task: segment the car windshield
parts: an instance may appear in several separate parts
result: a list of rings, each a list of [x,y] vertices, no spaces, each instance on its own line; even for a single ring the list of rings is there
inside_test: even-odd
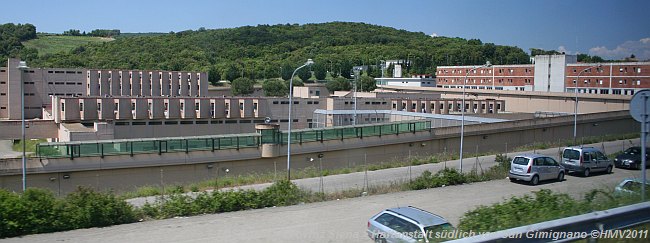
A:
[[[563,154],[562,157],[568,159],[576,160],[580,159],[580,152],[576,150],[570,149],[566,149]]]
[[[634,147],[630,147],[632,148],[629,148],[623,153],[628,154],[639,154],[641,153],[640,148]]]
[[[442,241],[446,239],[450,239],[450,237],[446,234],[441,234],[442,232],[447,231],[453,231],[454,227],[450,224],[449,223],[445,223],[445,224],[438,225],[426,227],[425,226],[424,230],[426,233],[426,237],[428,238],[429,242],[437,242]]]
[[[528,165],[529,161],[529,159],[528,158],[520,157],[516,157],[513,161],[514,164],[523,165]]]

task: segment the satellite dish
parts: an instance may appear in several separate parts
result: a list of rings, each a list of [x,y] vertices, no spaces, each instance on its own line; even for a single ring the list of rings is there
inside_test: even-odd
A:
[[[269,124],[271,122],[271,118],[269,117],[265,117],[264,122],[264,123]]]

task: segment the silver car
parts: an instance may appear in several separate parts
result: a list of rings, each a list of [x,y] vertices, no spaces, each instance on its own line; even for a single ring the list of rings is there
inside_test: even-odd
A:
[[[608,174],[611,173],[614,166],[613,162],[598,149],[593,147],[568,147],[563,150],[561,163],[563,167],[565,167],[567,171],[574,171],[580,173],[585,177],[590,176],[592,172],[604,172]]]
[[[412,206],[400,207],[387,209],[370,218],[368,222],[367,229],[368,236],[376,242],[426,242],[439,241],[446,237],[445,231],[454,230],[453,226],[442,217]]]
[[[532,185],[537,185],[540,181],[547,180],[554,180],[560,181],[564,180],[565,170],[563,166],[558,163],[555,159],[547,156],[536,154],[528,154],[526,155],[521,155],[515,156],[511,162],[511,168],[509,172],[509,179],[512,181],[521,180],[529,182]]]

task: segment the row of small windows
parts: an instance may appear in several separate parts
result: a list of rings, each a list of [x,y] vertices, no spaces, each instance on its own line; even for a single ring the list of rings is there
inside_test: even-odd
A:
[[[137,121],[129,122],[125,121],[121,121],[115,122],[115,126],[122,126],[135,125],[133,126],[142,125],[179,125],[177,124],[186,125],[195,124],[199,125],[204,124],[250,124],[252,123],[257,124],[264,123],[264,120],[211,120],[209,121],[163,121],[165,122],[159,121],[149,121],[151,122]],[[284,122],[284,123],[288,122],[288,119],[284,119],[278,120],[270,120],[271,123]],[[299,119],[293,119],[293,122],[299,122]]]
[[[633,85],[641,85],[641,80],[632,80],[630,84]],[[617,84],[626,85],[628,84],[627,79],[623,80],[619,80]],[[598,80],[594,80],[594,83],[597,84],[603,85],[604,84],[604,80],[602,79]],[[589,84],[591,83],[591,79],[585,79],[584,82],[585,84]],[[576,84],[576,79],[573,79],[571,83]]]
[[[472,70],[472,73],[475,74],[478,72],[478,73],[483,74],[490,74],[492,73],[492,69],[482,69],[478,70]],[[510,73],[514,73],[515,70],[513,69],[498,69],[498,73],[502,73],[506,72]],[[457,74],[462,74],[463,72],[462,68],[461,70],[451,70],[451,73],[454,74],[459,73]],[[524,71],[526,73],[531,73],[534,71],[533,70],[529,68],[525,68]],[[440,70],[437,72],[441,74],[444,73],[449,73],[449,70]]]
[[[24,93],[24,96],[35,96],[35,93]],[[6,96],[6,93],[0,93],[0,96]]]
[[[43,108],[41,107],[25,107],[26,110],[40,110]],[[0,107],[0,110],[5,110],[8,108],[6,107]]]
[[[378,105],[383,104],[381,105],[385,105],[388,103],[385,101],[381,102],[377,101],[373,101],[373,102],[366,101],[365,104],[368,105],[372,104],[373,105]]]
[[[48,96],[64,96],[81,97],[82,95],[82,93],[48,93]]]
[[[187,79],[185,80],[189,82],[191,79],[191,77],[188,72],[186,75],[185,75]],[[178,77],[178,80],[182,80],[182,74],[179,73],[177,77]],[[162,80],[163,75],[157,75],[157,79],[160,80]],[[149,78],[150,80],[153,79],[153,73],[149,73]],[[112,79],[112,73],[108,73],[108,76],[109,80]],[[168,78],[171,80],[173,76],[174,75],[170,74],[169,73]],[[132,73],[129,73],[129,79],[132,79],[133,76]],[[139,79],[143,78],[142,77],[141,73],[136,73],[139,74]],[[91,72],[87,73],[87,78],[90,78],[90,73]],[[101,73],[102,72],[98,73],[98,78],[101,78]],[[119,75],[119,79],[122,79],[122,75],[120,73]],[[200,75],[199,73],[197,76],[200,81]]]
[[[289,104],[289,101],[273,101],[272,104]],[[319,101],[307,101],[307,104],[319,104]],[[293,101],[293,104],[299,104],[299,101]]]
[[[48,73],[52,73],[61,74],[65,73],[68,74],[82,74],[82,72],[80,71],[71,71],[55,70],[48,70]],[[32,71],[31,71],[32,73],[34,72]]]
[[[80,82],[48,82],[48,85],[82,85],[82,83]]]

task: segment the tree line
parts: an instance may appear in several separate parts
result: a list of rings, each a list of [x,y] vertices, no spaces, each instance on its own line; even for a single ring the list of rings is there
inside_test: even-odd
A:
[[[21,42],[37,38],[36,31],[36,27],[31,24],[18,24],[8,23],[0,25],[0,62],[1,66],[6,66],[6,62],[8,57],[27,56],[29,52],[32,52],[36,50],[26,50]]]
[[[257,80],[273,78],[287,78],[295,68],[305,62],[307,58],[312,58],[316,63],[307,69],[320,79],[328,76],[350,78],[350,71],[354,65],[362,65],[378,67],[380,60],[408,60],[411,65],[404,70],[406,74],[434,73],[437,65],[461,65],[480,64],[488,60],[495,64],[529,63],[529,55],[518,47],[482,43],[479,39],[468,40],[460,38],[440,37],[432,37],[420,32],[413,32],[363,23],[332,22],[330,23],[297,25],[291,24],[247,26],[227,29],[184,31],[153,36],[141,36],[126,38],[119,38],[112,42],[97,44],[91,44],[70,52],[41,56],[31,61],[34,66],[53,67],[115,68],[136,69],[187,70],[208,71],[212,80],[232,80],[241,77]],[[381,73],[378,68],[371,68],[370,75],[376,78]]]
[[[85,31],[81,32],[80,30],[76,29],[69,29],[71,30],[64,31],[62,35],[65,36],[82,36],[103,37],[115,37],[120,35],[120,30],[118,29],[97,29],[93,30],[90,32],[86,33]]]

